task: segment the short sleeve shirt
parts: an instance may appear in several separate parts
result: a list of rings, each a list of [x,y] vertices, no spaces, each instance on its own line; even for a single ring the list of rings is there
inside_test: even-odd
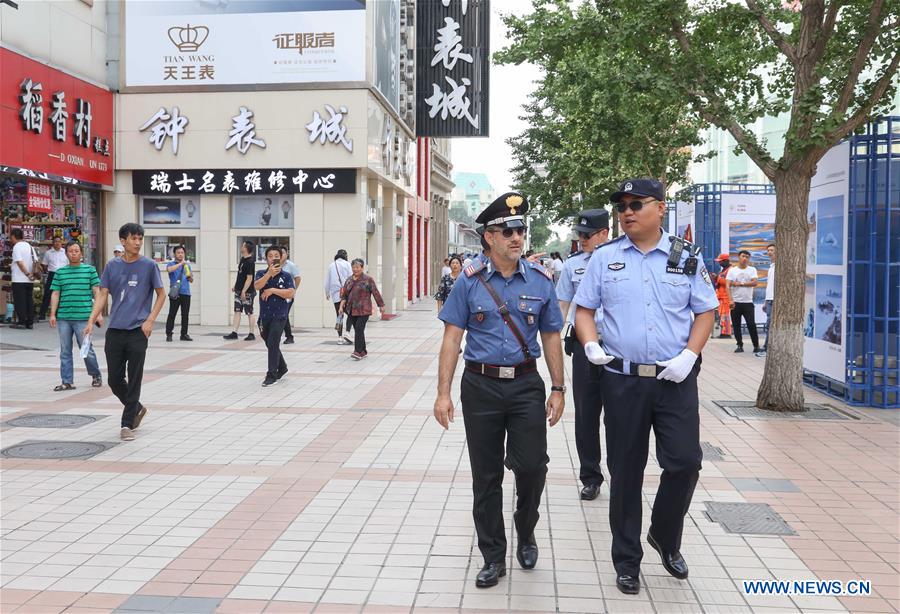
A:
[[[24,271],[23,273],[17,263],[21,261],[24,265],[26,271],[29,275],[33,269],[33,253],[31,245],[26,241],[20,240],[13,246],[12,253],[11,278],[12,283],[34,283],[28,277]]]
[[[588,263],[593,253],[577,252],[568,258],[563,265],[563,268],[556,286],[556,292],[559,300],[571,303],[586,272]],[[571,304],[566,321],[574,325],[576,308]],[[595,313],[595,322],[599,333],[600,323],[602,319],[602,309],[597,309]]]
[[[190,265],[187,261],[184,261],[184,276],[180,283],[179,294],[189,296],[191,295],[191,284],[188,278],[192,276],[192,273]],[[172,271],[168,271],[169,285],[178,285],[180,281],[183,269],[179,268]],[[179,264],[175,259],[166,264],[167,268]]]
[[[142,255],[137,261],[127,262],[121,258],[116,258],[109,261],[103,271],[100,281],[101,287],[108,289],[112,304],[108,325],[110,329],[132,330],[141,326],[150,314],[155,290],[163,287],[160,273],[157,263]]]
[[[240,260],[238,267],[238,271],[234,288],[234,292],[241,292],[248,277],[253,280],[255,269],[255,258],[251,255]],[[252,283],[251,283],[247,291],[249,294],[255,292]]]
[[[758,278],[756,267],[748,266],[743,269],[735,265],[728,268],[727,279],[733,282],[748,282]],[[754,288],[749,286],[745,287],[736,287],[732,285],[731,290],[733,300],[737,303],[753,303],[753,294]]]
[[[100,279],[95,268],[91,265],[85,264],[74,266],[70,265],[60,268],[56,271],[50,288],[51,292],[59,292],[59,299],[56,317],[62,320],[85,321],[89,319],[93,306],[93,288],[100,285]]]
[[[262,321],[277,319],[283,319],[287,318],[289,308],[290,304],[289,300],[279,296],[270,295],[263,301],[262,294],[265,290],[271,288],[278,289],[295,288],[293,277],[283,269],[278,275],[271,277],[263,288],[259,290],[260,296],[260,313],[259,317]],[[266,274],[266,270],[262,270],[255,273],[255,279],[258,280]]]

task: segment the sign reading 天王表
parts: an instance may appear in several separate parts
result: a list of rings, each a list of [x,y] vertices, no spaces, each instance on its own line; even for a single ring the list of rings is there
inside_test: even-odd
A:
[[[210,86],[254,84],[365,81],[365,0],[332,0],[327,3],[316,3],[315,11],[300,0],[283,0],[277,3],[265,2],[219,3],[214,6],[202,3],[127,1],[125,11],[126,45],[125,86]]]
[[[488,136],[489,66],[489,31],[490,11],[489,0],[420,0],[417,5],[416,67],[417,75],[416,124],[417,136],[434,137]]]

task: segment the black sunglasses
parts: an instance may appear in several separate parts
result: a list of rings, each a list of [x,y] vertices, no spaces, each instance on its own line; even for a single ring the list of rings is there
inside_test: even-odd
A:
[[[630,208],[631,210],[636,212],[642,209],[645,204],[649,204],[658,200],[656,199],[653,199],[644,201],[640,200],[635,200],[627,203],[625,202],[621,202],[613,203],[618,213],[623,213]]]
[[[520,237],[526,234],[526,227],[517,227],[515,228],[505,228],[501,230],[492,230],[492,232],[497,232],[501,233],[504,238],[508,239],[512,237],[514,233],[519,235]]]
[[[578,233],[578,237],[583,240],[588,240],[600,232],[601,232],[601,230],[597,230],[590,233],[586,232],[579,231]]]

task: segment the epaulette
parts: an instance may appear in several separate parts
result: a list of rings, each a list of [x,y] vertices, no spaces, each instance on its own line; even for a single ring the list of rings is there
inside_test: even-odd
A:
[[[479,260],[472,264],[464,270],[466,277],[471,277],[473,276],[485,268],[486,265],[483,261]]]
[[[623,234],[618,237],[611,240],[598,246],[596,249],[601,249],[609,246],[618,242],[622,240],[627,236]]]
[[[553,276],[543,265],[533,262],[529,262],[530,267],[534,270],[536,270],[540,272],[552,282],[553,280]]]
[[[579,255],[583,253],[583,250],[577,250],[569,255],[569,258]]]

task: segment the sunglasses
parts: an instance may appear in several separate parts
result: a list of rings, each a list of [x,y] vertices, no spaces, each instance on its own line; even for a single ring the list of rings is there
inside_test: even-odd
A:
[[[626,210],[630,208],[631,210],[636,212],[642,209],[645,204],[649,204],[657,201],[657,199],[652,199],[644,201],[640,200],[635,200],[627,203],[625,202],[621,202],[613,203],[618,213],[625,213]]]
[[[588,240],[600,232],[602,231],[598,230],[590,233],[580,231],[577,233],[579,238],[583,240]]]
[[[518,227],[516,228],[505,228],[501,230],[495,230],[491,232],[501,233],[504,238],[508,239],[512,237],[514,233],[521,237],[526,234],[526,227]]]

